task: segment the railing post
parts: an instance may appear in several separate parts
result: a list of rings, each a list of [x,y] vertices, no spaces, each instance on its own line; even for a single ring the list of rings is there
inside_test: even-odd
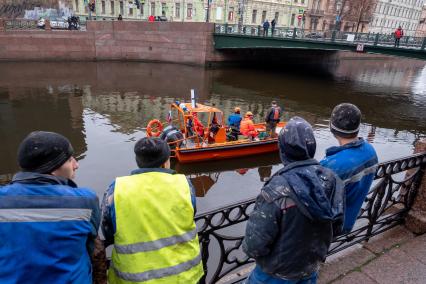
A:
[[[334,42],[335,42],[336,36],[336,31],[334,30],[333,29],[331,41]]]
[[[426,37],[424,37],[423,40],[421,48],[421,50],[424,50],[426,46]]]
[[[375,36],[374,45],[375,46],[379,45],[378,44],[380,34],[376,34]]]
[[[292,38],[295,39],[296,37],[296,28],[295,26],[293,30],[293,34]]]
[[[225,23],[225,34],[229,33],[228,32],[228,23]]]
[[[258,32],[257,35],[260,36],[261,34],[261,27],[262,26],[258,25],[257,32]]]
[[[418,186],[417,193],[415,197],[414,202],[406,218],[405,222],[405,226],[411,231],[416,234],[421,234],[426,233],[426,168],[424,164],[420,169],[420,176],[418,182],[413,186]],[[416,143],[415,153],[421,153],[426,151],[426,140],[423,139]]]

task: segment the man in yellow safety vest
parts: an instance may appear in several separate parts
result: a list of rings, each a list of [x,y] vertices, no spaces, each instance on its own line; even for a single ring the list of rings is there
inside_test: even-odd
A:
[[[177,174],[170,169],[170,148],[166,142],[158,138],[142,138],[135,145],[134,150],[138,169],[133,171],[131,175],[117,178],[109,188],[105,194],[102,206],[103,215],[102,228],[106,241],[106,245],[114,243],[111,265],[108,274],[108,283],[139,283],[146,282],[150,284],[165,283],[197,283],[203,274],[203,269],[194,217],[195,207],[195,197],[193,187],[184,175]]]

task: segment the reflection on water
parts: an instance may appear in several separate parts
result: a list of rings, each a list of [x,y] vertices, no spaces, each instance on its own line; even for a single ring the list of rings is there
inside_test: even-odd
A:
[[[337,143],[328,130],[328,117],[333,107],[340,102],[351,102],[357,104],[363,112],[363,122],[359,134],[374,144],[381,161],[407,155],[412,152],[414,142],[426,134],[426,68],[421,61],[409,61],[405,60],[347,60],[331,67],[326,76],[305,76],[288,72],[232,68],[215,70],[180,65],[131,63],[0,63],[0,146],[0,183],[10,179],[12,174],[17,171],[16,153],[19,142],[32,130],[48,130],[62,133],[70,139],[76,151],[80,166],[76,180],[78,184],[94,188],[100,197],[116,176],[127,174],[136,167],[133,155],[133,144],[140,138],[145,136],[145,128],[149,120],[156,118],[165,120],[171,102],[177,100],[189,100],[189,89],[195,89],[200,103],[218,106],[228,116],[235,106],[240,106],[243,112],[250,110],[255,114],[255,121],[262,121],[271,101],[276,98],[284,109],[286,119],[295,115],[302,116],[313,125],[318,145],[316,158],[321,159],[326,148]],[[256,195],[264,182],[280,168],[280,160],[277,154],[235,160],[210,162],[193,165],[172,164],[176,170],[187,175],[197,189],[198,207],[200,211]]]

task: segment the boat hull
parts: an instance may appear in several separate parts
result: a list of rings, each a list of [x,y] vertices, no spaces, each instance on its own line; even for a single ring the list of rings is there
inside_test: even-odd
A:
[[[235,143],[230,142],[219,144],[215,144],[204,147],[200,147],[188,149],[183,148],[175,150],[175,158],[181,163],[191,163],[212,160],[218,160],[242,157],[267,153],[278,151],[278,144],[276,138],[270,139],[258,141],[234,142]]]

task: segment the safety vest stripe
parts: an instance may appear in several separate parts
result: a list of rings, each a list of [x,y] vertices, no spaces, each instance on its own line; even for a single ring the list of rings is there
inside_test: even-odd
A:
[[[182,235],[175,236],[159,239],[154,241],[144,242],[126,245],[119,245],[115,244],[115,249],[117,253],[126,254],[131,254],[148,251],[157,250],[162,248],[180,243],[187,242],[195,238],[197,233],[196,229],[188,232]]]
[[[201,255],[199,254],[193,259],[179,264],[174,266],[153,270],[148,271],[140,273],[135,273],[121,272],[115,268],[113,262],[111,264],[117,277],[127,281],[140,282],[167,277],[168,276],[175,275],[186,271],[198,265],[201,261]]]
[[[89,221],[91,217],[92,211],[91,209],[73,208],[29,208],[24,209],[0,209],[0,222],[46,222],[69,221]]]

